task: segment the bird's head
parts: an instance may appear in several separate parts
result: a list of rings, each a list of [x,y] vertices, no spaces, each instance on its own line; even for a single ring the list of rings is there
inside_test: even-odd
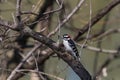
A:
[[[64,34],[63,37],[64,40],[69,40],[71,38],[68,34]]]

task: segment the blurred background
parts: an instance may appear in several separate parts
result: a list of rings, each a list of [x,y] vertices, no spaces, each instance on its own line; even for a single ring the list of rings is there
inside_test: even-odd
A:
[[[108,13],[99,21],[91,28],[89,34],[87,32],[83,35],[76,41],[77,47],[81,55],[81,61],[82,63],[92,76],[96,76],[95,75],[101,68],[106,62],[110,60],[105,68],[105,73],[103,69],[100,76],[101,80],[119,80],[120,78],[120,56],[116,57],[112,54],[109,51],[117,51],[120,47],[120,5],[118,5],[114,8]],[[102,9],[111,2],[113,1],[111,0],[85,0],[85,1],[78,11],[73,15],[67,23],[60,28],[58,32],[57,32],[52,36],[50,38],[55,41],[59,41],[61,44],[62,40],[58,38],[58,35],[62,36],[62,35],[66,33],[70,34],[71,37],[74,38],[78,31],[86,25],[90,20],[93,17]],[[19,60],[15,62],[13,58],[14,52],[12,48],[7,48],[6,50],[5,46],[13,46],[17,44],[16,37],[20,37],[18,33],[12,30],[10,30],[4,39],[0,41],[0,72],[1,78],[0,80],[4,80],[7,78],[2,78],[7,76],[11,71],[19,62]],[[65,80],[80,80],[79,78],[69,66],[63,60],[56,57],[51,56],[45,61],[43,69],[45,73],[60,77],[64,79]],[[63,20],[76,6],[78,4],[79,0],[63,0],[64,5],[64,9],[65,8],[63,12],[61,11],[55,12],[51,14],[49,20],[48,20],[44,20],[40,22],[35,26],[34,30],[38,32],[40,30],[45,27],[40,27],[41,25],[46,26],[47,24],[47,29],[42,34],[46,35],[55,29],[56,27],[59,23],[59,19]],[[0,18],[1,18],[8,21],[15,22],[14,18],[16,13],[16,0],[0,0]],[[38,13],[40,9],[39,8],[43,5],[44,1],[45,0],[22,0],[22,6],[21,10],[24,11],[32,11],[32,10],[36,13]],[[87,48],[81,48],[80,44],[82,45],[85,41],[86,40],[86,36],[89,35],[89,37],[96,34],[100,33],[101,31],[101,35],[91,38],[87,39],[86,45],[93,48],[93,47],[96,48],[108,50],[108,51],[97,51]],[[26,74],[24,74],[26,75],[18,80],[32,80],[34,79],[30,78],[30,73]],[[59,8],[58,4],[55,1],[50,9],[50,10]],[[0,35],[4,34],[5,31],[9,31],[6,29],[2,26],[0,26]],[[26,54],[33,48],[21,48],[24,49],[24,54]],[[28,44],[34,44],[36,41],[30,38],[27,43]],[[49,76],[48,75],[49,79],[47,80],[58,80],[54,78]],[[109,32],[111,30],[116,30],[112,32],[106,35],[107,34],[104,35],[105,32]],[[24,18],[30,14],[24,14],[22,17],[23,20]],[[33,15],[28,16],[31,17],[31,22],[34,18],[35,17]],[[27,22],[27,24],[32,24],[29,22]],[[45,23],[48,21],[50,23]],[[6,76],[2,74],[7,74]],[[2,68],[6,68],[7,69],[2,69]],[[91,12],[92,14],[89,13]],[[115,31],[118,30],[119,30],[119,31]]]

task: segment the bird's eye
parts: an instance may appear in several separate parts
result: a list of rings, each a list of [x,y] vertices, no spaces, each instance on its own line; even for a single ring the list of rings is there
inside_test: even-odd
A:
[[[71,37],[67,34],[64,34],[63,37],[65,38],[69,38]]]

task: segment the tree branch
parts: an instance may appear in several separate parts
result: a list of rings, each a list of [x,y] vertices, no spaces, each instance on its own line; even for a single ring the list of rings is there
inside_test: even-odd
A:
[[[23,29],[23,32],[24,34],[29,36],[35,39],[36,40],[41,42],[50,48],[61,58],[72,68],[79,77],[83,80],[91,80],[91,75],[89,73],[84,67],[81,63],[81,62],[74,60],[74,58],[70,56],[70,55],[65,53],[65,50],[57,45],[54,41],[39,33],[39,34],[31,30],[30,28],[26,27]],[[11,78],[9,79],[9,78],[6,80],[14,80]],[[39,59],[38,60],[39,62]]]
[[[16,13],[17,23],[20,23],[21,21],[21,0],[17,0],[16,7]]]
[[[104,62],[101,66],[99,70],[97,72],[95,76],[94,74],[93,80],[99,80],[99,77],[102,75],[100,74],[104,74],[103,70],[106,68],[107,70],[107,68],[113,60],[120,58],[120,54],[118,53],[115,54],[110,56],[104,61]]]
[[[0,18],[0,26],[4,26],[5,27],[13,30],[17,30],[17,27],[11,22],[4,20]]]
[[[12,80],[12,79],[15,75],[17,71],[18,70],[19,70],[26,61],[32,54],[32,53],[38,49],[40,45],[38,45],[34,47],[27,55],[19,64],[19,66],[18,64],[16,68],[15,68],[7,79],[8,80]]]
[[[82,36],[84,33],[88,31],[89,27],[93,27],[94,23],[95,24],[101,19],[109,12],[117,5],[120,3],[120,0],[112,0],[112,2],[111,2],[97,13],[85,26],[81,29],[80,29],[78,33],[74,38],[74,40],[78,40],[78,38]],[[90,26],[90,24],[91,24],[91,25]]]
[[[83,48],[85,48],[89,50],[97,52],[101,52],[109,54],[115,54],[119,51],[115,50],[110,50],[99,48],[94,47],[86,45],[84,45]],[[82,44],[77,44],[78,46],[82,46]]]
[[[60,22],[55,29],[50,33],[49,33],[48,37],[49,35],[49,37],[55,34],[59,29],[61,27],[70,19],[73,15],[77,12],[84,2],[84,0],[80,0],[73,10],[72,9],[71,13],[69,13],[67,17],[62,21],[61,20],[61,24]]]

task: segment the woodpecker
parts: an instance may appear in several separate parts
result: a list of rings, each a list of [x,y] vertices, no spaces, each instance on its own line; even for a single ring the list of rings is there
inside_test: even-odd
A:
[[[69,51],[71,56],[72,56],[76,59],[80,60],[80,57],[76,46],[74,42],[68,34],[64,34],[63,37],[63,44],[67,51]]]

